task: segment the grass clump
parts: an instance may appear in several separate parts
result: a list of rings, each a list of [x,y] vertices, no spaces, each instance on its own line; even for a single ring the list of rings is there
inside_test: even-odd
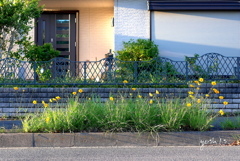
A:
[[[108,100],[102,102],[100,98],[96,97],[86,98],[81,97],[82,89],[79,89],[78,92],[73,92],[67,103],[64,107],[57,108],[46,103],[42,102],[45,109],[42,113],[28,114],[22,121],[24,132],[54,132],[52,133],[61,132],[149,132],[172,131],[201,131],[208,130],[211,126],[212,121],[219,115],[224,115],[224,113],[221,109],[217,114],[209,111],[208,108],[210,100],[209,97],[212,93],[219,93],[218,89],[212,88],[208,94],[204,95],[198,93],[201,84],[200,83],[204,81],[201,77],[199,81],[195,81],[190,84],[191,89],[188,93],[188,97],[184,99],[176,98],[161,98],[158,90],[154,93],[149,93],[149,96],[143,96],[139,93],[135,92],[136,88],[132,88],[132,93],[125,93],[114,97],[110,96]],[[50,100],[51,102],[61,99],[59,96]],[[216,82],[212,82],[212,86],[216,86]],[[225,106],[229,103],[223,102]],[[224,99],[221,95],[219,98]]]

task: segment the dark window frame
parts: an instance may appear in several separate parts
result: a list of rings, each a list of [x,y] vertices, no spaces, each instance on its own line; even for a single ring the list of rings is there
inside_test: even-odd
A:
[[[187,0],[183,1],[171,0],[148,0],[148,10],[151,11],[240,11],[240,1],[236,0],[227,0],[223,1],[219,0],[213,1],[215,0],[209,1],[191,1]]]

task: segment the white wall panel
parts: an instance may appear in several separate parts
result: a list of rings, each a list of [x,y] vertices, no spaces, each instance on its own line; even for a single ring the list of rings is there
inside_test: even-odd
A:
[[[240,12],[235,12],[231,11],[227,12],[213,11],[188,11],[164,12],[156,11],[151,13],[152,17],[151,31],[152,38],[159,47],[160,55],[166,57],[171,58],[175,60],[184,60],[184,56],[193,56],[195,53],[201,55],[206,53],[213,52],[219,53],[225,56],[240,56]]]

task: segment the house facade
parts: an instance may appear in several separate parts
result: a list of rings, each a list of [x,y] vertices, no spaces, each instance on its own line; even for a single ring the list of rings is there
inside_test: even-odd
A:
[[[39,5],[44,5],[44,11],[35,30],[35,42],[40,45],[46,42],[51,42],[56,49],[61,51],[61,56],[73,60],[80,61],[84,61],[88,60],[93,61],[102,59],[111,50],[114,54],[123,47],[121,42],[139,38],[146,39],[151,39],[159,46],[160,56],[167,57],[176,60],[183,60],[185,56],[193,56],[195,53],[200,55],[211,52],[219,53],[225,56],[240,56],[240,5],[239,1],[233,0],[170,0],[82,0],[41,0]]]

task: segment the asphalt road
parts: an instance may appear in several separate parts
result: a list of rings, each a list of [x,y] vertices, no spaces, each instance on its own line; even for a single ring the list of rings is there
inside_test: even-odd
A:
[[[71,148],[0,148],[0,160],[9,161],[7,160],[26,161],[32,161],[37,160],[41,161],[50,160],[55,160],[59,161],[64,160],[82,160],[86,161],[90,160],[101,161],[153,161],[157,160],[166,161],[172,160],[181,161],[194,161],[198,160],[207,161],[219,161],[224,160],[229,161],[240,160],[239,151],[240,153],[240,146],[205,146],[201,147],[199,146],[191,147],[187,147],[182,147],[105,147]]]

